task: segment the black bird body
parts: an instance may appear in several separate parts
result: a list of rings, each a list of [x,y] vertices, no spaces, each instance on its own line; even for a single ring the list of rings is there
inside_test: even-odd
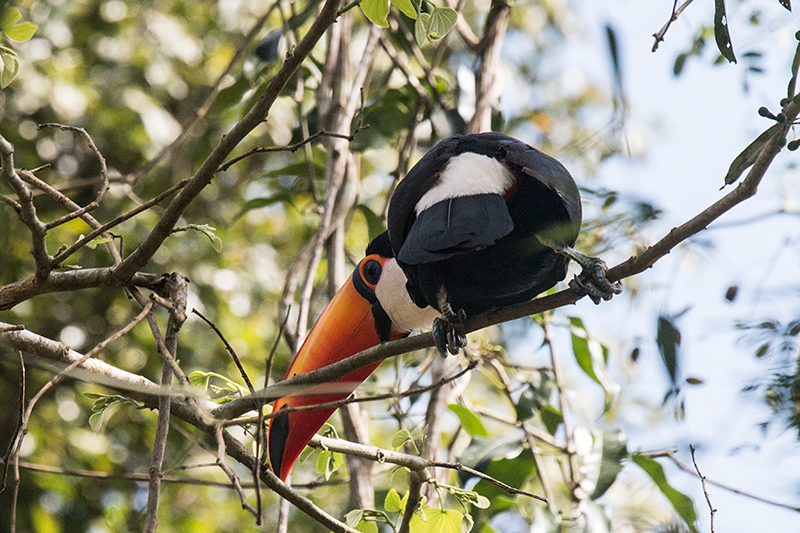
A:
[[[420,307],[430,306],[439,309],[442,293],[453,309],[472,315],[494,308],[525,301],[550,288],[566,276],[568,259],[543,244],[542,240],[564,246],[572,246],[577,238],[581,221],[580,197],[575,181],[560,162],[520,141],[499,132],[451,137],[437,144],[412,168],[396,189],[388,213],[389,236],[397,261],[408,278],[407,289],[413,301]]]

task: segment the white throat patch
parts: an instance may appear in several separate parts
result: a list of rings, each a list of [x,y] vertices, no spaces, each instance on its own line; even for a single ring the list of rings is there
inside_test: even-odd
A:
[[[380,279],[375,289],[375,294],[382,307],[392,321],[392,330],[398,332],[407,332],[417,329],[430,327],[434,319],[440,316],[440,313],[431,307],[420,309],[411,299],[406,288],[407,278],[393,257],[384,263]]]
[[[450,198],[483,194],[502,194],[514,184],[514,175],[496,159],[483,155],[470,152],[465,152],[450,159],[435,185],[425,193],[417,204],[415,210],[417,215],[437,203]]]

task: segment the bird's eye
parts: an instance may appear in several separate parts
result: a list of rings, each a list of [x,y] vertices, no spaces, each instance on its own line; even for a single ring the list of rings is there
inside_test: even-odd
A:
[[[376,285],[380,278],[382,270],[382,266],[378,261],[374,260],[368,260],[363,267],[363,272],[364,278],[367,283],[372,285]]]

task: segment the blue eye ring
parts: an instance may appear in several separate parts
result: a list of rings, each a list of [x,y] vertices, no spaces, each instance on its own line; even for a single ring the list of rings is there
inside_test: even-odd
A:
[[[380,278],[382,271],[382,266],[380,262],[374,259],[370,259],[365,262],[362,269],[364,280],[367,283],[371,285],[376,285]]]

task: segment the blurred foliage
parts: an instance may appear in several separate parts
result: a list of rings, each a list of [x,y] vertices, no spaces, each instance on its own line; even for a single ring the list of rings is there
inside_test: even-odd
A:
[[[193,174],[222,135],[239,119],[275,71],[278,61],[312,22],[320,0],[300,0],[272,10],[251,41],[242,38],[270,8],[264,2],[37,0],[19,3],[24,19],[39,28],[29,41],[14,46],[24,66],[1,94],[2,134],[16,146],[16,165],[30,169],[50,165],[37,174],[83,206],[95,197],[100,167],[94,153],[74,134],[52,128],[37,130],[37,124],[55,122],[85,127],[108,161],[113,187],[94,216],[109,221]],[[447,509],[425,508],[431,522],[458,525],[473,519],[475,531],[502,531],[504,524],[557,528],[577,516],[586,520],[586,531],[607,531],[610,506],[601,499],[630,459],[645,471],[679,515],[694,530],[694,509],[685,496],[671,487],[655,459],[627,453],[625,437],[612,426],[614,399],[620,388],[606,370],[609,359],[626,357],[592,337],[580,319],[556,314],[553,319],[595,390],[570,394],[600,394],[603,420],[582,419],[577,453],[582,485],[572,487],[554,457],[564,458],[563,448],[544,445],[548,472],[540,472],[528,439],[514,425],[530,424],[555,443],[565,438],[564,407],[578,409],[549,368],[521,368],[501,347],[484,342],[470,354],[498,363],[475,372],[459,403],[450,405],[447,437],[461,462],[516,487],[541,493],[543,476],[554,480],[554,507],[547,507],[460,472],[438,487]],[[323,145],[314,143],[308,161],[303,151],[253,155],[223,171],[185,213],[179,226],[184,230],[169,238],[146,268],[150,272],[180,271],[190,279],[191,302],[223,331],[255,382],[263,382],[264,361],[279,332],[277,308],[287,269],[320,221],[317,196],[324,186],[326,154]],[[18,522],[21,531],[125,531],[141,529],[148,488],[123,476],[148,471],[156,414],[115,398],[101,387],[72,380],[47,394],[37,406],[23,452],[26,462],[119,475],[107,480],[22,470]],[[350,258],[357,258],[379,230],[404,131],[418,122],[420,153],[444,136],[462,131],[469,118],[475,56],[454,31],[443,38],[450,13],[440,6],[429,12],[416,42],[430,41],[421,53],[429,62],[436,53],[441,59],[429,73],[414,53],[414,25],[398,14],[385,36],[424,85],[420,95],[383,55],[376,60],[364,91],[363,123],[370,125],[349,146],[359,157],[361,179],[357,206],[350,216],[344,241]],[[622,150],[620,114],[598,133],[595,119],[622,102],[589,81],[565,91],[561,81],[568,67],[553,59],[574,28],[568,3],[533,2],[512,8],[503,59],[505,83],[519,94],[494,120],[505,131],[557,156],[584,175]],[[86,351],[125,325],[138,311],[122,290],[97,290],[38,296],[0,314],[1,319]],[[265,491],[266,526],[257,528],[227,487],[165,483],[159,520],[160,531],[229,531],[272,530],[278,515],[279,498]],[[616,248],[623,256],[640,244],[640,230],[663,214],[657,203],[613,190],[583,188],[588,207],[579,247],[593,254]],[[320,130],[317,91],[326,56],[320,45],[276,103],[268,119],[236,150],[301,142],[303,117],[311,133]],[[192,316],[182,333],[178,356],[185,369],[214,393],[237,393],[238,374],[222,343],[203,322]],[[214,465],[216,443],[179,421],[168,442],[165,470],[170,475],[226,481]],[[389,448],[398,430],[405,431],[397,446],[412,454],[421,435],[426,396],[414,396],[392,405],[370,405],[372,443]],[[0,286],[33,274],[29,232],[3,203],[0,208]],[[346,519],[366,531],[386,531],[404,507],[407,482],[402,474],[384,469],[375,475],[377,498],[384,510],[352,510]],[[100,354],[110,364],[156,380],[161,367],[149,329],[143,323]],[[348,504],[339,454],[322,452],[302,469],[297,482],[328,478],[335,483],[314,489],[314,500],[335,516],[345,517]],[[366,390],[408,388],[430,364],[429,354],[409,354],[397,366],[386,365],[366,382]],[[148,233],[161,214],[159,206],[113,228],[123,252],[133,249]],[[0,346],[0,402],[15,407],[19,388],[17,356]],[[672,322],[659,323],[659,346],[674,387],[676,383],[679,332]],[[776,407],[797,414],[797,381],[790,372],[770,386]],[[48,233],[50,250],[74,243],[88,228],[77,219]],[[111,265],[106,249],[85,247],[67,263],[86,267]],[[28,362],[27,391],[37,391],[52,375],[43,363]],[[472,28],[479,27],[489,4],[467,0],[462,13]],[[271,380],[281,378],[293,356],[284,343],[278,343]],[[708,27],[675,62],[675,74],[681,73],[688,58],[702,54]],[[16,407],[0,413],[0,444],[4,449],[17,419]],[[317,272],[312,318],[325,306],[325,261]],[[64,214],[57,202],[40,195],[35,204],[43,221]],[[371,24],[354,9],[353,43],[363,43]],[[302,513],[292,513],[292,531],[325,531]],[[777,350],[778,329],[796,345],[797,329],[775,327],[762,355]],[[9,524],[10,490],[0,493],[0,533]],[[190,124],[189,133],[155,165],[148,164]],[[624,86],[613,32],[609,27],[619,91]],[[525,348],[537,360],[550,357],[545,345]],[[487,410],[511,420],[510,425],[484,414]],[[525,327],[538,332],[543,323],[530,320]],[[11,195],[8,184],[0,181],[0,194]],[[239,51],[244,59],[226,70]],[[391,1],[404,13],[407,2]],[[209,113],[194,123],[204,105]]]

